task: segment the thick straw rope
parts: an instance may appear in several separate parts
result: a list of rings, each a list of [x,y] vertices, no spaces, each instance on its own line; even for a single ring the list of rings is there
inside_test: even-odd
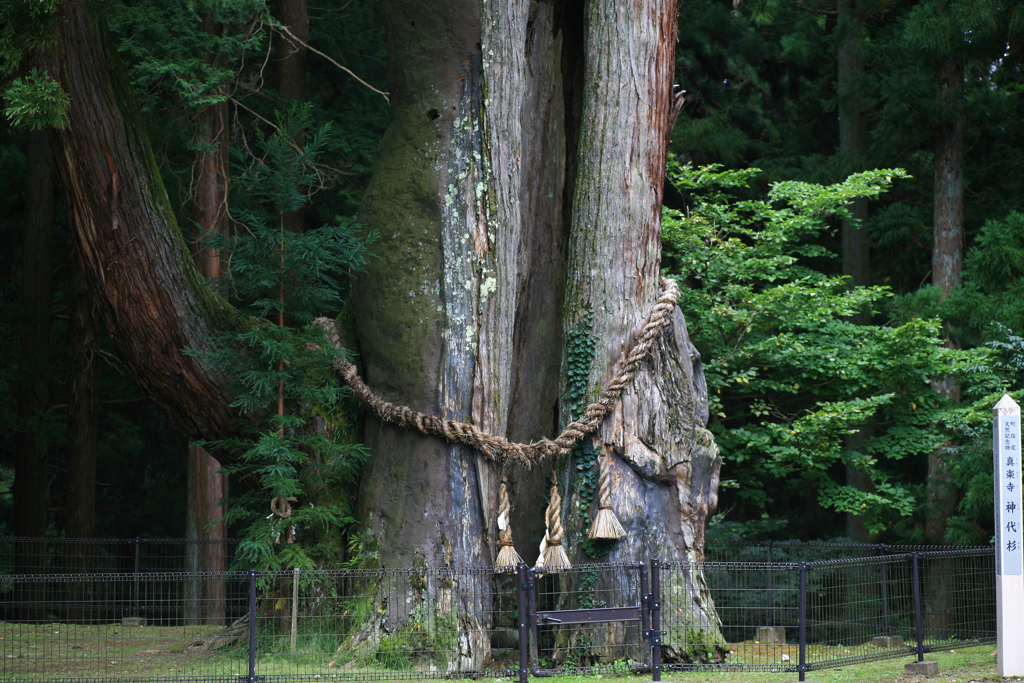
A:
[[[626,533],[612,510],[610,482],[611,450],[610,447],[600,462],[599,487],[599,498],[598,511],[588,533],[590,539],[618,540],[624,537]]]
[[[494,566],[503,568],[504,572],[510,573],[522,560],[514,548],[510,525],[510,500],[505,481],[500,483],[499,494],[499,533],[500,549]]]
[[[566,454],[586,435],[596,431],[626,387],[632,380],[660,334],[663,327],[672,313],[679,296],[678,287],[674,280],[661,278],[662,292],[643,327],[637,343],[620,360],[618,373],[603,390],[598,401],[589,405],[581,418],[572,423],[554,440],[544,439],[531,444],[513,443],[501,436],[488,435],[472,425],[421,413],[404,406],[397,406],[376,396],[360,378],[354,365],[340,358],[335,363],[335,368],[356,397],[369,406],[380,419],[407,428],[414,428],[422,433],[442,437],[450,442],[474,448],[490,459],[510,461],[529,467],[546,456]],[[327,318],[319,318],[314,323],[324,329],[334,345],[340,347],[340,339],[335,322]]]
[[[557,473],[553,477],[545,520],[546,524],[546,531],[540,549],[536,567],[559,568],[570,568],[571,564],[562,545],[564,533],[560,518],[561,498],[557,486]]]

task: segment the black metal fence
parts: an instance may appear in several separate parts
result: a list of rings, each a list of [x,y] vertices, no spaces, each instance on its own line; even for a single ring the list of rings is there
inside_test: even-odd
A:
[[[25,573],[124,573],[197,571],[213,569],[222,570],[230,566],[240,539],[229,538],[212,540],[198,539],[141,538],[125,539],[76,539],[56,537],[24,538],[0,537],[0,574]],[[25,567],[30,567],[32,572],[26,572]]]
[[[525,682],[530,674],[647,671],[658,681],[663,670],[789,671],[799,673],[887,658],[921,657],[932,648],[986,643],[995,641],[994,555],[991,547],[881,554],[859,558],[789,562],[683,562],[576,566],[568,570],[495,573],[494,568],[425,568],[267,572],[131,572],[0,576],[0,679],[7,681],[137,680],[276,681],[369,680],[465,677],[509,677]]]

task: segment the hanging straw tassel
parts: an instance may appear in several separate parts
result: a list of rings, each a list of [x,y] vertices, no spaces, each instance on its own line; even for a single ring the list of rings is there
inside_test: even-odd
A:
[[[543,566],[549,568],[570,568],[571,564],[562,546],[562,540],[564,533],[560,519],[561,498],[557,488],[557,476],[554,476],[550,496],[550,500],[546,513],[546,533],[541,548],[541,557],[543,561]]]
[[[607,449],[606,457],[601,459],[599,481],[599,508],[588,534],[589,539],[598,539],[617,540],[625,537],[626,533],[612,510],[610,488],[610,476],[611,450]]]
[[[514,573],[516,567],[523,561],[514,548],[510,525],[510,502],[506,484],[503,480],[499,490],[499,514],[497,523],[499,531],[500,549],[495,563],[497,573]]]

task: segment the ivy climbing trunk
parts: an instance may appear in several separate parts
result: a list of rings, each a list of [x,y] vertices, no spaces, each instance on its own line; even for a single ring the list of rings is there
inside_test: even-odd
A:
[[[596,398],[659,293],[661,191],[667,142],[675,109],[672,93],[676,13],[672,2],[609,3],[500,1],[424,2],[393,0],[384,4],[389,53],[390,122],[362,209],[363,222],[382,236],[374,260],[353,289],[363,376],[380,397],[426,413],[469,422],[487,432],[523,441],[553,435],[569,416],[566,362],[582,329],[597,345],[586,397]],[[616,508],[631,534],[612,554],[613,559],[702,558],[704,526],[716,500],[718,461],[714,444],[705,430],[706,400],[699,364],[678,311],[653,355],[596,438],[615,447]],[[384,566],[491,564],[496,555],[499,466],[464,448],[372,420],[365,430],[371,453],[360,492],[360,508]],[[527,472],[511,469],[514,537],[523,556],[537,557],[529,541],[542,514],[534,493],[545,473],[570,464],[549,462]],[[563,520],[574,519],[568,549],[578,557],[583,523],[572,477],[559,477],[570,488]],[[488,642],[469,642],[456,667],[478,669],[488,658]],[[488,618],[476,605],[462,606],[477,621]],[[692,589],[698,605],[708,597]]]

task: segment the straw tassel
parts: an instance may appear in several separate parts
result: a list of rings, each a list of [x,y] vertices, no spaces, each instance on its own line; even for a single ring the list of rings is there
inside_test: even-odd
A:
[[[571,564],[562,546],[562,541],[564,533],[560,518],[561,499],[557,487],[557,476],[555,474],[550,493],[550,500],[546,512],[546,533],[541,545],[540,555],[538,559],[538,566],[550,568],[570,568]]]
[[[513,573],[516,567],[523,561],[514,548],[510,525],[510,502],[506,484],[503,480],[499,490],[499,509],[498,524],[500,544],[500,549],[495,563],[498,573]]]
[[[618,540],[624,537],[626,533],[612,510],[610,488],[610,476],[611,450],[607,449],[606,456],[600,460],[599,489],[599,505],[597,513],[588,533],[590,539]]]

